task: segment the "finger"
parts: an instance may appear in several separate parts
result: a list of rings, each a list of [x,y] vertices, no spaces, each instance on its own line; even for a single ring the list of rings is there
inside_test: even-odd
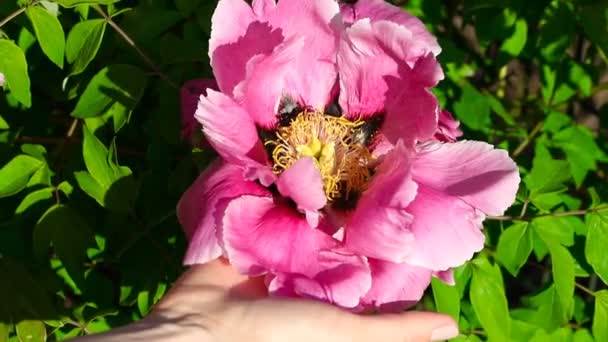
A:
[[[228,288],[247,280],[249,277],[239,274],[224,258],[219,258],[204,264],[192,265],[178,280],[175,284],[175,286],[215,286]]]
[[[454,320],[449,316],[441,314],[429,312],[412,312],[414,311],[400,314],[393,314],[366,316],[358,316],[360,321],[360,325],[355,334],[357,341],[368,341],[372,339],[382,341],[405,341],[409,342],[426,341],[441,341],[453,338],[459,335],[458,327]]]

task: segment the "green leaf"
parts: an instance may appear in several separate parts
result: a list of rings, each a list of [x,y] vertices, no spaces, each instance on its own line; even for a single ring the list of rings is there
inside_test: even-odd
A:
[[[97,201],[100,205],[104,206],[104,198],[106,189],[100,184],[87,172],[75,172],[74,175],[79,186],[84,192]]]
[[[555,133],[561,130],[565,126],[571,123],[572,120],[569,115],[564,113],[553,111],[547,117],[543,126],[542,130],[550,132]]]
[[[25,155],[18,155],[6,164],[0,171],[0,198],[14,195],[18,193],[26,187],[31,175],[39,169],[43,164],[39,159]]]
[[[502,282],[499,276],[500,271],[498,271],[485,259],[476,259],[474,265],[470,291],[470,298],[475,312],[485,330],[492,341],[509,341],[508,336],[510,336],[510,320],[507,302]]]
[[[113,172],[107,161],[108,150],[98,138],[94,134],[90,132],[86,125],[83,125],[83,149],[82,151],[86,168],[94,179],[104,188],[109,187],[114,180]]]
[[[75,210],[65,205],[55,205],[49,208],[37,223],[33,233],[34,249],[39,258],[46,259],[48,247],[52,242],[55,252],[67,270],[71,278],[78,282],[81,281],[84,273],[84,262],[87,258],[86,254],[86,250],[89,246],[93,246],[95,242],[93,236],[92,230],[89,226]]]
[[[111,145],[111,149],[109,151],[85,125],[83,129],[84,140],[83,145],[83,155],[86,167],[89,173],[83,172],[76,172],[75,176],[80,187],[84,191],[101,205],[114,211],[125,212],[129,211],[133,205],[136,192],[136,185],[131,170],[127,167],[119,166],[116,156],[116,149],[114,144]]]
[[[486,128],[491,124],[490,117],[490,105],[485,97],[473,87],[466,83],[463,88],[463,92],[459,101],[455,103],[454,108],[457,118],[462,121],[465,125],[474,130],[482,130]]]
[[[11,94],[21,103],[26,107],[31,107],[30,77],[29,79],[27,63],[23,50],[16,45],[11,41],[4,39],[0,39],[0,73],[3,73],[5,77],[5,87],[11,90]]]
[[[608,282],[608,259],[607,255],[608,237],[608,212],[598,212],[587,215],[586,222],[588,230],[585,247],[585,257],[593,269],[606,285]]]
[[[554,143],[563,150],[570,165],[570,170],[577,186],[581,186],[588,172],[597,169],[596,161],[600,160],[608,161],[606,155],[598,146],[595,141],[591,132],[587,129],[581,126],[570,126],[554,135]]]
[[[40,189],[30,193],[24,198],[16,209],[14,214],[22,214],[30,208],[41,202],[47,201],[53,198],[55,189],[53,187]]]
[[[0,342],[8,342],[9,338],[9,328],[8,324],[0,322]]]
[[[588,329],[577,329],[574,334],[572,341],[573,342],[594,342],[593,336],[591,334]]]
[[[568,250],[560,244],[559,236],[549,230],[535,229],[549,250],[551,258],[552,271],[556,294],[562,308],[564,308],[564,317],[562,318],[564,322],[568,321],[572,316],[574,307],[574,302],[573,298],[574,294],[575,274],[575,264],[574,259]]]
[[[68,34],[66,45],[66,59],[72,66],[71,75],[81,74],[95,57],[102,43],[107,23],[105,19],[93,19],[81,22],[75,25]]]
[[[606,35],[606,29],[608,26],[608,1],[601,0],[599,1],[590,1],[581,7],[580,16],[580,23],[589,39],[600,48],[603,53],[605,60],[608,55],[608,35]]]
[[[572,246],[574,243],[574,232],[575,224],[572,223],[569,217],[551,216],[545,216],[534,219],[531,223],[534,229],[540,236],[546,244],[548,239],[559,243],[566,246]]]
[[[556,291],[555,284],[552,284],[546,289],[534,297],[535,304],[537,310],[532,312],[534,315],[532,321],[539,326],[549,331],[551,331],[559,327],[564,321],[564,319],[567,315],[567,310],[562,306],[562,302],[559,297]]]
[[[597,341],[608,341],[608,290],[602,290],[595,293],[595,304],[593,321],[592,325],[592,329],[593,335]]]
[[[140,292],[137,297],[137,305],[139,312],[142,317],[146,315],[149,312],[150,308],[150,300],[149,291],[145,290]]]
[[[523,19],[518,19],[515,24],[515,30],[512,36],[504,41],[501,47],[501,51],[505,52],[511,56],[518,56],[526,45],[527,37],[527,32],[528,30],[526,21]]]
[[[20,342],[45,342],[47,337],[46,333],[46,329],[42,321],[25,320],[16,324],[16,330],[17,336]]]
[[[554,62],[565,57],[564,52],[570,45],[575,33],[576,29],[575,15],[567,4],[560,2],[553,2],[557,5],[547,7],[544,19],[544,24],[541,26],[538,44],[540,50],[540,54],[548,61]]]
[[[513,276],[517,276],[519,270],[526,262],[533,248],[532,239],[532,232],[529,228],[527,222],[518,222],[509,227],[500,235],[497,247],[497,258]]]
[[[26,10],[26,14],[31,22],[38,41],[43,51],[51,61],[61,68],[63,68],[65,48],[65,34],[61,25],[58,19],[41,6],[29,6]]]
[[[143,71],[135,66],[127,65],[110,65],[99,72],[91,81],[80,98],[71,116],[79,118],[88,118],[102,115],[107,112],[111,114],[117,122],[115,126],[115,131],[121,128],[128,120],[133,109],[142,97],[146,84],[146,77]]]
[[[179,11],[184,17],[188,17],[193,14],[194,11],[200,6],[201,0],[175,0],[175,3],[176,7]]]
[[[97,4],[106,5],[116,3],[120,1],[121,0],[53,0],[51,1],[55,2],[64,7],[74,7],[79,5],[88,4]]]
[[[537,148],[536,154],[533,160],[533,166],[529,174],[523,179],[530,192],[530,197],[533,202],[537,195],[558,191],[562,191],[566,188],[563,183],[570,178],[569,169],[569,164],[565,161],[552,159],[550,155],[544,154],[542,149]]]
[[[434,301],[438,312],[444,313],[450,315],[457,323],[460,315],[460,297],[457,287],[446,284],[442,281],[437,278],[433,277],[431,282],[433,294]]]

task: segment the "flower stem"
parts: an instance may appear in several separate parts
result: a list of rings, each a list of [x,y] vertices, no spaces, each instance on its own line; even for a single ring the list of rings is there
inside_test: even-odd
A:
[[[151,59],[151,58],[146,55],[129,35],[113,21],[111,17],[106,14],[99,6],[95,5],[91,7],[93,7],[107,22],[121,37],[126,43],[134,49],[148,66],[162,79],[170,85],[173,89],[179,89],[176,83],[171,80],[167,75],[163,73],[161,69]]]
[[[538,123],[537,124],[529,134],[515,150],[512,154],[514,158],[518,157],[528,146],[536,135],[542,128],[544,124],[544,121],[542,121]]]
[[[36,5],[41,1],[37,0],[20,8],[14,12],[10,14],[4,19],[0,22],[0,28],[25,11],[28,7]]]

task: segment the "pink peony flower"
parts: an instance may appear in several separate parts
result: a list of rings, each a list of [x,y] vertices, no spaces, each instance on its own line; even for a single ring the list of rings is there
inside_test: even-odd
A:
[[[3,87],[5,82],[5,78],[4,74],[0,72],[0,87]]]
[[[326,0],[253,0],[251,7],[244,0],[221,0],[213,17],[209,54],[220,91],[209,90],[199,101],[196,116],[208,141],[221,156],[199,177],[178,203],[178,216],[190,242],[184,264],[203,263],[223,255],[244,275],[265,276],[270,294],[313,298],[356,310],[365,309],[400,310],[418,301],[434,276],[453,284],[451,269],[464,263],[483,247],[482,221],[486,215],[501,215],[514,199],[519,183],[518,169],[506,152],[479,141],[455,141],[461,132],[449,113],[441,111],[430,89],[444,77],[436,58],[441,48],[419,20],[382,0],[360,0],[351,5]]]

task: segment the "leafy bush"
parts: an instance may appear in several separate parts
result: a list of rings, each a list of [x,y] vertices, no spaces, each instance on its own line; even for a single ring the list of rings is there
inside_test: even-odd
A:
[[[8,0],[0,1],[0,70],[6,77],[5,94],[0,96],[0,331],[0,342],[57,340],[100,331],[141,319],[183,270],[180,262],[186,243],[174,214],[179,196],[215,155],[210,151],[191,147],[180,138],[179,87],[188,80],[212,76],[206,51],[214,0]],[[467,264],[456,270],[455,288],[435,280],[418,308],[446,312],[458,319],[462,333],[459,341],[608,341],[608,202],[608,140],[608,92],[606,67],[608,51],[608,1],[524,0],[416,0],[399,2],[424,21],[439,39],[444,52],[439,56],[447,76],[435,92],[440,100],[462,123],[467,138],[487,141],[509,151],[520,166],[523,181],[517,199],[508,216],[488,218],[485,225],[486,248]]]

